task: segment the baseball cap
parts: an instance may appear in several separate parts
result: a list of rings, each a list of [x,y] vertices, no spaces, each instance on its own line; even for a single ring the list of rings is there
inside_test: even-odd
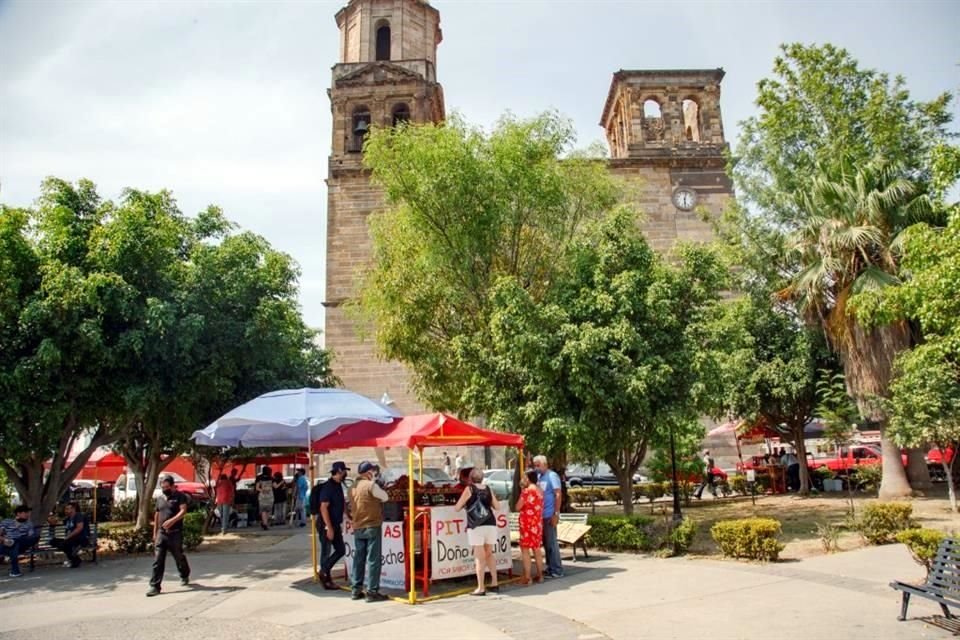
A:
[[[351,469],[346,466],[345,462],[341,461],[334,461],[331,466],[331,473],[335,473],[344,471],[348,471]]]
[[[166,482],[170,484],[174,484],[176,483],[175,478],[171,475],[167,475],[162,478],[161,482]]]
[[[358,467],[358,473],[366,473],[370,471],[379,469],[378,465],[372,463],[368,461],[362,461]]]

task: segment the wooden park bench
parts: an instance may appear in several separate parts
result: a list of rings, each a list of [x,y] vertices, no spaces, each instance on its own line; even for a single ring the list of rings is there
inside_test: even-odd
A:
[[[577,545],[581,547],[585,558],[589,557],[586,545],[586,534],[590,531],[591,526],[587,524],[588,514],[584,513],[560,513],[557,531],[557,536],[560,544],[573,546],[573,560],[577,561]]]
[[[36,557],[51,557],[60,551],[50,545],[50,539],[55,538],[65,539],[67,533],[65,528],[62,524],[56,526],[48,525],[37,544],[28,551],[20,555],[28,559],[30,571],[34,571]],[[78,552],[89,554],[91,561],[97,563],[97,523],[89,523],[90,534],[87,545],[79,548]]]
[[[925,582],[919,585],[896,581],[889,583],[893,589],[902,592],[902,602],[900,615],[897,620],[903,621],[906,619],[909,602],[912,595],[931,600],[938,603],[946,618],[953,619],[949,607],[960,607],[960,540],[953,538],[947,538],[941,542]]]
[[[557,531],[558,542],[563,545],[571,545],[573,549],[573,559],[577,560],[577,545],[582,548],[584,557],[588,557],[585,536],[591,527],[587,523],[588,514],[583,513],[560,513]],[[519,513],[511,512],[508,519],[511,543],[516,545],[519,541]]]

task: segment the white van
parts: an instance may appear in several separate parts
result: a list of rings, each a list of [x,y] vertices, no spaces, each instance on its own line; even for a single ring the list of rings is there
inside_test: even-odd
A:
[[[139,493],[135,476],[131,471],[117,477],[114,487],[113,495],[115,503],[127,499],[135,499]],[[202,483],[186,481],[183,477],[175,473],[165,472],[160,473],[161,477],[173,476],[179,490],[188,494],[192,500],[206,500],[207,496],[205,487]],[[153,497],[158,497],[161,493],[159,482],[153,493]]]

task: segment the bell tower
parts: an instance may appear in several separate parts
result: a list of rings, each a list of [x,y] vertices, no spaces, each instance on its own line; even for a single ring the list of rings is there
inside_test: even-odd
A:
[[[371,340],[364,340],[342,306],[354,297],[357,272],[370,260],[370,241],[367,226],[367,216],[384,205],[383,194],[370,181],[370,174],[362,165],[363,141],[372,126],[387,127],[406,121],[416,123],[441,122],[445,116],[442,86],[436,81],[436,53],[442,37],[439,12],[424,0],[352,0],[334,16],[340,32],[339,62],[333,66],[329,94],[332,118],[332,147],[328,165],[327,249],[325,342],[335,355],[334,370],[347,388],[377,400],[387,393],[404,414],[423,410],[409,389],[407,372],[401,364],[379,360]]]
[[[719,69],[624,70],[614,73],[600,122],[605,131],[610,151],[609,165],[612,172],[638,184],[636,204],[647,216],[643,229],[652,246],[658,250],[667,250],[678,240],[709,241],[713,235],[711,228],[702,218],[702,214],[719,215],[732,193],[732,185],[725,171],[728,146],[725,140],[720,109],[720,84],[726,72]]]

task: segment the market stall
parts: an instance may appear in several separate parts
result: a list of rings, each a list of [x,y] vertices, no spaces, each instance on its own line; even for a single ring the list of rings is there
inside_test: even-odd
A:
[[[407,448],[407,475],[393,479],[385,488],[391,500],[385,507],[385,521],[383,529],[383,555],[385,559],[381,583],[387,587],[403,587],[411,604],[418,602],[417,589],[419,584],[422,600],[430,599],[430,586],[434,581],[470,575],[474,572],[472,550],[467,542],[465,514],[456,512],[453,507],[463,490],[463,484],[423,482],[422,469],[423,449],[430,447],[478,446],[509,446],[521,450],[518,458],[522,461],[523,436],[483,429],[442,413],[404,417],[387,430],[362,423],[341,427],[313,443],[313,451],[332,451],[362,447]],[[497,514],[498,539],[494,551],[497,570],[512,570],[512,555],[509,532],[509,506],[503,503]],[[345,528],[345,539],[351,552],[352,532]]]
[[[712,437],[724,434],[733,434],[738,456],[737,473],[752,474],[756,479],[764,478],[773,493],[786,493],[786,475],[779,462],[771,460],[769,455],[752,456],[744,461],[742,450],[742,445],[761,444],[770,450],[772,440],[781,438],[781,433],[767,426],[762,419],[752,424],[744,420],[737,420],[728,422],[713,429],[707,435]]]

